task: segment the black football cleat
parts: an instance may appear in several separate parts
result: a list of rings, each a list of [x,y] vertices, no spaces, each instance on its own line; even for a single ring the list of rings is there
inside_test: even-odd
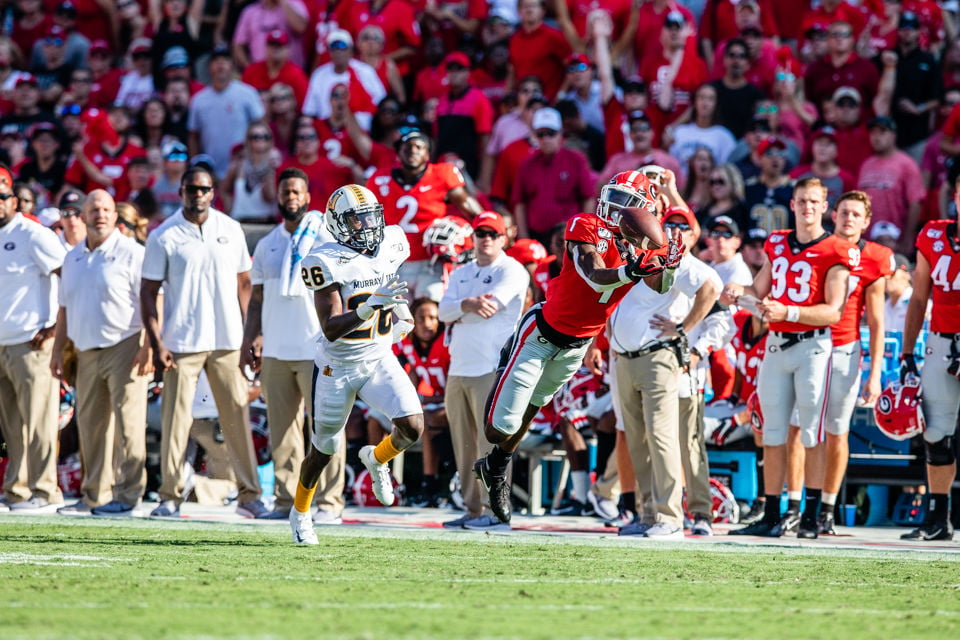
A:
[[[509,485],[507,481],[506,473],[500,474],[494,474],[484,457],[475,462],[474,469],[479,479],[488,492],[492,512],[502,523],[510,523],[512,509]]]
[[[800,523],[797,530],[797,537],[800,539],[814,539],[818,538],[819,532],[818,524],[816,520],[812,519],[803,518]]]
[[[949,521],[941,521],[937,522],[929,522],[907,533],[901,535],[901,539],[906,540],[939,541],[947,541],[952,540],[954,532],[952,525]]]
[[[818,522],[818,530],[821,535],[837,535],[835,528],[835,517],[834,512],[831,510],[827,511],[821,512]]]
[[[728,535],[738,535],[764,537],[779,537],[783,534],[780,531],[780,523],[772,523],[762,520],[745,527],[729,531]]]
[[[780,537],[788,533],[793,533],[797,532],[800,525],[801,518],[799,513],[787,510],[782,517],[779,523],[776,525],[778,532],[775,537]]]

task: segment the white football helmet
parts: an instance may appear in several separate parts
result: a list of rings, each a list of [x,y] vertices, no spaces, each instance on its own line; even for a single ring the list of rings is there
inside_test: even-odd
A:
[[[641,167],[637,170],[645,175],[651,183],[659,187],[663,187],[663,172],[665,171],[664,167],[653,164],[649,164]]]
[[[328,200],[326,209],[327,213],[325,217],[327,228],[339,243],[360,251],[366,250],[374,251],[383,240],[384,232],[383,206],[368,188],[355,184],[348,184],[336,190]]]

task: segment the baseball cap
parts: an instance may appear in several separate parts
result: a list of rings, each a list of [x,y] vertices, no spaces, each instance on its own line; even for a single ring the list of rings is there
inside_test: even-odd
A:
[[[78,13],[75,4],[70,0],[65,0],[57,6],[55,13],[61,15],[73,18],[76,18]]]
[[[562,119],[560,113],[555,109],[548,107],[544,107],[537,110],[533,116],[531,127],[534,131],[541,129],[545,129],[555,131],[562,131]]]
[[[443,63],[445,67],[458,66],[464,69],[468,69],[471,67],[469,58],[465,53],[458,51],[454,51],[446,56]]]
[[[432,142],[429,136],[424,131],[417,127],[409,127],[401,130],[401,135],[397,140],[395,144],[396,149],[398,150],[407,142],[418,139],[424,141],[429,146],[431,146]]]
[[[633,92],[638,93],[646,93],[646,84],[640,76],[635,75],[627,78],[622,89],[624,93],[629,93]]]
[[[731,217],[724,215],[723,215],[712,218],[707,224],[707,230],[710,231],[722,226],[730,230],[733,234],[738,235],[740,234],[739,226]]]
[[[273,29],[268,35],[266,41],[268,45],[284,46],[289,44],[289,37],[286,31],[279,29]]]
[[[130,55],[136,55],[142,53],[147,53],[151,51],[152,47],[152,40],[144,37],[134,39],[129,48]]]
[[[566,66],[569,71],[584,71],[589,69],[592,67],[592,63],[586,55],[578,53],[575,53],[568,57],[566,61]]]
[[[96,39],[91,42],[89,51],[91,55],[100,53],[112,54],[112,49],[109,43],[104,39]]]
[[[756,116],[752,118],[748,131],[756,132],[769,133],[773,130],[768,119],[764,117],[758,117]]]
[[[755,227],[748,230],[746,234],[746,239],[747,243],[764,243],[768,236],[768,232],[763,228],[759,227]]]
[[[683,13],[675,10],[669,12],[665,18],[664,23],[664,27],[681,27],[685,25],[687,21]]]
[[[855,101],[858,105],[862,103],[862,98],[860,93],[857,89],[848,86],[840,87],[833,93],[832,100],[835,103],[844,98],[849,98]]]
[[[473,229],[477,230],[481,228],[487,228],[492,230],[499,234],[506,235],[506,225],[501,215],[492,211],[484,211],[475,216],[472,222]]]
[[[893,256],[894,271],[905,271],[908,273],[912,273],[915,265],[905,256],[899,253],[895,253]]]
[[[20,129],[18,125],[14,123],[4,124],[0,130],[0,138],[7,137],[13,137],[20,138],[21,134]]]
[[[221,45],[215,47],[211,52],[209,62],[213,62],[215,60],[219,58],[229,58],[232,62],[232,54],[229,47],[225,45]]]
[[[813,132],[810,140],[815,140],[822,137],[826,137],[831,139],[835,143],[837,142],[837,138],[836,131],[832,126],[823,126]]]
[[[30,127],[27,132],[27,137],[32,140],[42,133],[49,133],[57,138],[57,129],[51,122],[39,122]]]
[[[816,22],[809,26],[805,33],[805,37],[810,38],[825,37],[828,30],[828,26],[824,23],[820,22]]]
[[[901,237],[901,229],[895,224],[889,221],[877,221],[872,226],[870,232],[870,240],[875,241],[879,238],[886,236],[891,238],[896,241]]]
[[[905,11],[901,13],[898,22],[898,29],[920,29],[920,21],[918,15],[912,11]]]
[[[25,85],[31,85],[35,87],[38,87],[38,82],[35,76],[29,73],[21,73],[17,80],[15,84],[15,88]]]
[[[56,223],[60,220],[60,211],[55,207],[45,207],[36,214],[37,219],[46,227],[49,227]]]
[[[741,36],[750,36],[763,37],[763,32],[758,24],[748,24],[743,27],[740,32]]]
[[[59,39],[62,41],[66,38],[67,34],[63,28],[56,24],[52,24],[46,31],[45,38],[50,39]]]
[[[189,157],[188,148],[182,142],[174,141],[163,146],[163,156],[164,160],[179,161],[187,161]]]
[[[213,157],[208,154],[202,153],[194,156],[189,160],[189,168],[198,167],[202,167],[213,173],[215,172],[216,162]]]
[[[326,42],[328,47],[332,47],[333,43],[343,43],[348,47],[352,47],[354,43],[351,34],[347,31],[343,29],[333,29],[328,36]]]
[[[897,124],[893,119],[887,116],[878,116],[870,119],[868,122],[867,129],[882,128],[887,130],[897,132]]]
[[[503,22],[512,26],[517,23],[516,16],[506,7],[499,6],[490,10],[488,16],[488,20],[492,22],[497,21]]]
[[[787,146],[783,139],[776,136],[768,136],[759,142],[757,149],[758,156],[763,156],[772,149],[777,148],[782,150],[786,150]]]
[[[72,209],[79,211],[82,210],[85,200],[84,194],[80,191],[75,189],[70,189],[63,194],[59,200],[58,207],[61,211]]]
[[[634,110],[627,115],[628,123],[631,124],[636,121],[644,121],[649,123],[650,119],[646,112],[642,110]]]
[[[162,60],[161,69],[163,70],[175,68],[183,68],[189,66],[189,57],[185,48],[178,46],[173,46],[164,53]]]

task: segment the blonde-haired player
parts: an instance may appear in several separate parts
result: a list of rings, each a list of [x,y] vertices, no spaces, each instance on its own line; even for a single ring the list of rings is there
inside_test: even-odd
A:
[[[326,225],[337,241],[316,247],[301,263],[301,274],[307,287],[315,292],[315,303],[323,334],[315,357],[313,433],[310,450],[303,462],[290,521],[295,544],[318,544],[310,514],[310,506],[320,474],[340,445],[346,421],[357,397],[393,420],[394,430],[381,444],[361,448],[360,458],[372,476],[374,493],[380,502],[388,506],[395,500],[388,462],[419,439],[423,431],[423,414],[415,388],[390,349],[396,333],[405,334],[413,324],[405,301],[406,283],[398,281],[396,271],[410,254],[405,232],[398,226],[384,226],[383,207],[369,189],[352,183],[336,190],[327,202]],[[394,313],[400,321],[394,326]]]

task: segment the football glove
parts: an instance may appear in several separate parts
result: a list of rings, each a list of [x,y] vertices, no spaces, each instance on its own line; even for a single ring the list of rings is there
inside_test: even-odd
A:
[[[900,379],[901,385],[905,383],[908,377],[914,377],[919,378],[919,372],[914,354],[911,353],[902,355],[900,359],[901,363],[900,370]]]
[[[356,311],[358,316],[363,320],[367,320],[380,310],[391,310],[394,306],[407,302],[404,296],[408,291],[406,281],[400,281],[395,277],[385,282],[379,287],[374,292],[369,298],[359,305]]]
[[[670,269],[676,268],[679,264],[685,252],[686,248],[679,233],[670,235],[668,246],[668,251],[664,262],[665,268]]]
[[[632,256],[627,259],[625,274],[632,282],[638,282],[643,279],[662,273],[666,268],[665,260],[663,256],[656,256],[656,260],[646,263],[641,263],[639,259],[634,256]]]

